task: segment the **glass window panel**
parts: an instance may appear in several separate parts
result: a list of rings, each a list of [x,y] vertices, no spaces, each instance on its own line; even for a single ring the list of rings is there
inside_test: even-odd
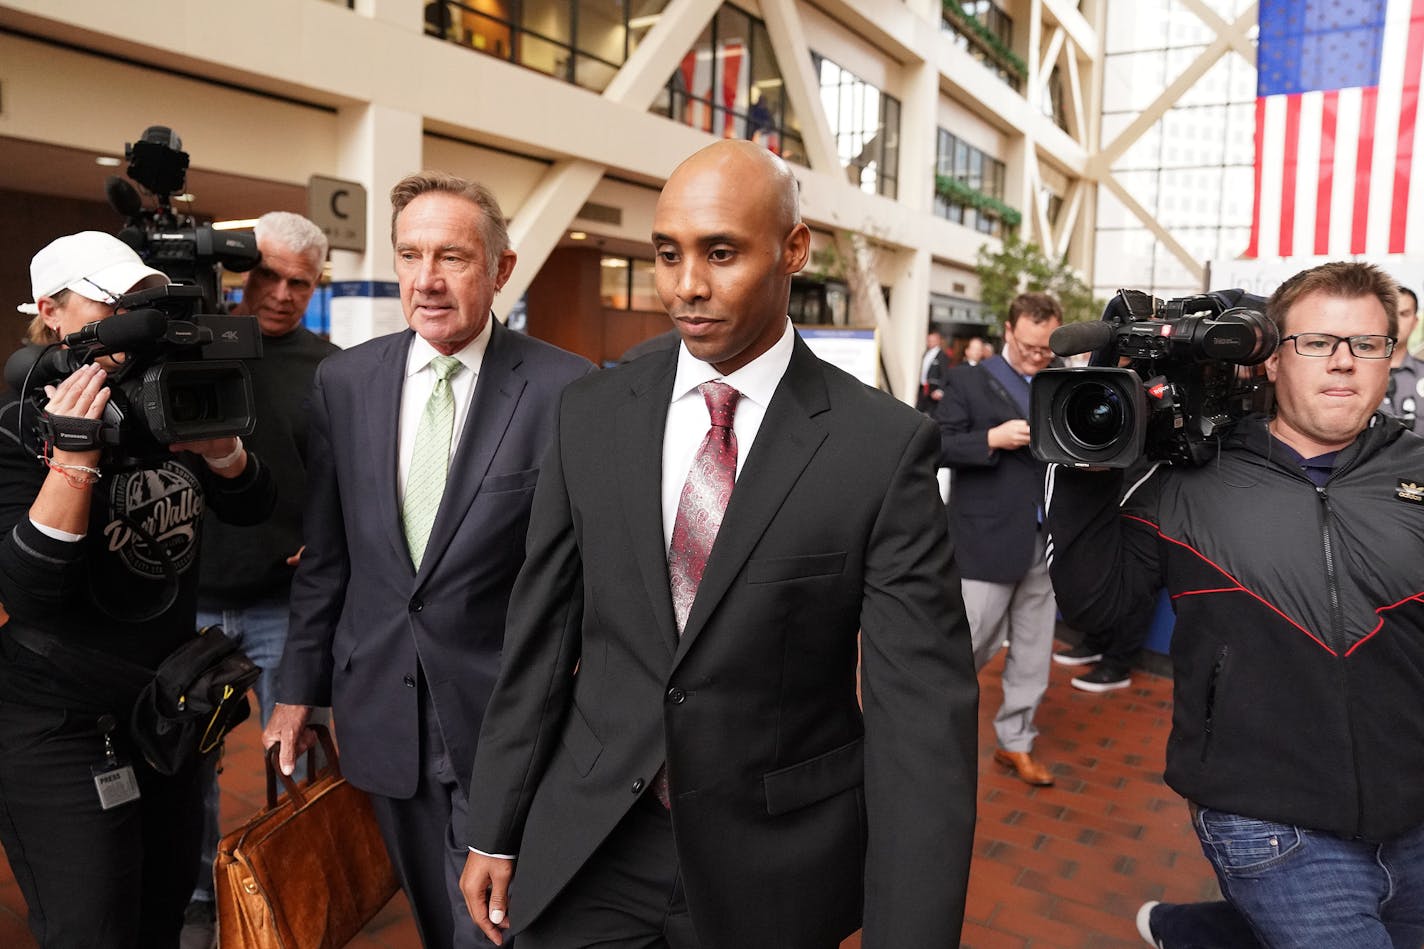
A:
[[[1169,6],[1166,21],[1166,42],[1168,46],[1178,48],[1190,45],[1205,46],[1216,38],[1213,30],[1193,11],[1189,5],[1178,0],[1173,0]]]
[[[577,47],[579,51],[620,66],[624,60],[626,32],[624,21],[624,3],[620,0],[578,0]]]
[[[477,50],[503,58],[509,58],[512,47],[512,32],[508,19],[507,3],[499,2],[470,3],[459,10],[452,22],[451,29],[456,41]],[[477,10],[470,7],[482,8]]]
[[[787,160],[808,166],[809,162],[803,140],[800,135],[787,130],[781,134],[781,156]]]
[[[539,34],[543,38],[568,45],[572,43],[571,20],[571,4],[566,0],[520,0],[519,6],[521,10],[520,26],[525,30]]]
[[[578,85],[596,92],[601,92],[606,88],[618,71],[619,66],[606,63],[580,54],[576,59],[574,81]]]
[[[717,66],[713,93],[715,104],[713,134],[728,138],[745,138],[745,122],[739,121],[738,116],[745,116],[749,105],[750,73],[750,20],[746,13],[724,4],[716,16]]]
[[[1114,177],[1129,195],[1151,213],[1155,211],[1158,199],[1158,171],[1154,170],[1114,172]]]
[[[674,92],[673,101],[674,111],[673,118],[685,124],[708,131],[712,128],[711,102],[713,74],[713,35],[710,23],[692,48],[684,57],[671,80]]]
[[[526,32],[519,37],[519,62],[523,65],[561,79],[567,79],[570,52],[568,48],[538,38]]]
[[[769,36],[763,24],[754,22],[751,31],[751,48],[748,79],[749,83],[747,112],[748,116],[747,135],[775,152],[781,150],[776,136],[782,124],[785,99],[784,83],[774,55]]]
[[[1150,169],[1161,165],[1162,138],[1162,122],[1159,120],[1128,146],[1114,165],[1114,170]]]
[[[1253,101],[1248,103],[1235,103],[1224,106],[1225,121],[1222,159],[1224,163],[1232,165],[1254,165],[1255,105]]]
[[[1223,225],[1234,225],[1249,226],[1252,218],[1254,206],[1254,167],[1227,167],[1222,170],[1220,221]]]
[[[631,309],[660,312],[664,310],[657,293],[655,283],[655,266],[653,261],[633,259],[631,263]]]
[[[1103,108],[1105,112],[1140,112],[1161,94],[1167,82],[1164,77],[1165,63],[1162,52],[1154,51],[1111,55],[1106,58],[1104,73]]]
[[[1099,232],[1097,239],[1095,271],[1096,282],[1101,286],[1109,288],[1106,293],[1099,291],[1100,295],[1106,297],[1119,288],[1138,288],[1150,285],[1153,242],[1153,236],[1143,226],[1118,230],[1104,230]]]
[[[965,182],[968,186],[976,190],[982,190],[983,184],[983,164],[985,156],[982,152],[976,149],[971,149],[968,158],[968,172]]]
[[[954,158],[954,176],[961,180],[967,179],[969,172],[969,161],[970,147],[961,140],[956,140]]]
[[[600,260],[601,288],[601,299],[603,306],[618,309],[627,309],[629,305],[629,285],[630,271],[628,258],[604,255]]]

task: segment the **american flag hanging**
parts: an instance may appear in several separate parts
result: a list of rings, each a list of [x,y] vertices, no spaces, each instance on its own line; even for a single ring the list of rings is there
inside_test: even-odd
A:
[[[1259,5],[1258,78],[1255,131],[1255,205],[1248,257],[1424,254],[1424,148],[1417,143],[1421,114],[1420,80],[1424,70],[1424,0],[1261,0]]]

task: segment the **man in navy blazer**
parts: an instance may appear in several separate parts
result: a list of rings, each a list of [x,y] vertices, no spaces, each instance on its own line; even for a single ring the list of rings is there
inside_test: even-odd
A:
[[[1029,382],[1054,359],[1048,339],[1063,320],[1059,303],[1046,293],[1023,293],[1011,302],[1004,330],[1004,353],[974,365],[961,365],[947,373],[944,394],[934,413],[941,430],[942,464],[953,470],[949,501],[950,533],[961,564],[963,597],[972,630],[976,667],[982,668],[1007,639],[1012,643],[1002,677],[1004,700],[994,722],[999,745],[994,759],[1032,785],[1052,785],[1052,773],[1030,755],[1037,732],[1033,719],[1049,680],[1056,609],[1046,564],[1043,502],[1045,465],[1034,459],[1029,450]]]
[[[309,493],[304,521],[304,549],[293,584],[291,626],[278,677],[278,704],[264,736],[267,745],[281,741],[280,765],[286,773],[313,738],[306,721],[313,706],[332,706],[345,777],[371,794],[381,829],[426,947],[487,945],[465,912],[457,881],[465,857],[451,822],[462,825],[477,734],[499,667],[510,589],[523,558],[530,503],[562,387],[592,368],[586,360],[509,330],[491,316],[490,303],[516,263],[498,203],[484,186],[438,172],[403,179],[392,191],[393,237],[402,304],[410,330],[378,338],[332,356],[318,370],[311,400]],[[439,403],[449,412],[435,462],[421,452],[424,418]],[[410,504],[418,485],[424,488],[434,522]],[[448,463],[442,486],[427,476]]]
[[[977,687],[935,475],[938,437],[928,418],[814,357],[786,318],[791,277],[808,258],[810,235],[798,212],[795,179],[785,163],[753,142],[724,140],[694,155],[672,173],[653,218],[656,288],[682,338],[678,345],[574,383],[561,401],[554,444],[536,490],[526,562],[512,596],[504,666],[479,738],[468,823],[471,854],[462,883],[473,914],[492,939],[511,927],[522,949],[604,946],[831,949],[863,923],[865,949],[958,945],[974,820]],[[686,511],[714,512],[693,499],[708,467],[730,475],[703,452],[729,426],[713,405],[726,386],[740,394],[731,423],[738,471],[693,597],[672,596],[670,554]]]

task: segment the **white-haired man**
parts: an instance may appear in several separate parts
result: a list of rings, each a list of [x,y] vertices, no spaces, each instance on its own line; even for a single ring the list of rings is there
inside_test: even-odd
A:
[[[316,225],[301,215],[277,210],[262,216],[254,229],[262,261],[245,276],[242,298],[231,312],[256,317],[263,337],[263,358],[250,362],[257,423],[247,442],[267,460],[278,485],[278,503],[271,517],[261,525],[237,528],[210,519],[205,526],[199,597],[198,625],[220,624],[264,671],[256,687],[262,722],[267,722],[275,700],[273,681],[286,639],[291,582],[301,545],[301,523],[306,491],[306,425],[309,393],[318,363],[339,348],[301,325],[327,256],[328,239]],[[214,899],[212,870],[218,839],[218,788],[215,773],[210,768],[205,795],[206,824],[198,885],[189,909],[183,949],[202,949],[213,944]]]

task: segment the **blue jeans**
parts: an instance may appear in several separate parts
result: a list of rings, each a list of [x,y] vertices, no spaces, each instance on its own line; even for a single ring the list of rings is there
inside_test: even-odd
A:
[[[1383,843],[1346,839],[1322,832],[1200,808],[1192,819],[1200,841],[1228,901],[1248,923],[1260,945],[1274,949],[1420,949],[1424,944],[1424,825]],[[1222,920],[1229,908],[1211,903],[1164,908],[1153,916],[1154,928],[1166,947],[1212,945],[1190,935],[1186,914],[1195,911],[1200,921]],[[1253,945],[1244,939],[1220,944],[1220,949]]]
[[[198,628],[218,624],[263,671],[254,688],[261,722],[265,726],[275,703],[275,678],[287,635],[289,607],[286,597],[258,602],[246,608],[217,611],[199,610],[197,620]],[[216,771],[219,758],[215,755],[206,765],[203,776],[204,828],[199,880],[193,895],[194,900],[214,900],[212,870],[220,837],[219,824],[219,788]]]

